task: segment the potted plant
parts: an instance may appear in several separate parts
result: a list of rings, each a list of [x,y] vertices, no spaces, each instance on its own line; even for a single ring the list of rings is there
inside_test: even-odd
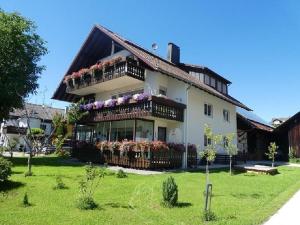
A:
[[[102,79],[103,73],[103,65],[100,63],[98,63],[96,64],[92,66],[91,66],[90,70],[91,69],[95,79],[96,80],[98,81]]]

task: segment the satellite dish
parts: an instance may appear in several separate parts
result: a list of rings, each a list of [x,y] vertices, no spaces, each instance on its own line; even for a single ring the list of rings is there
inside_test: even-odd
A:
[[[152,48],[154,51],[158,49],[158,45],[155,43],[153,43],[152,46]]]

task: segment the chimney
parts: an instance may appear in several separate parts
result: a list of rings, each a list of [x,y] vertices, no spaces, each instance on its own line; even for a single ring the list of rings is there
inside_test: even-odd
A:
[[[180,62],[180,48],[176,45],[172,43],[168,43],[168,49],[167,60],[175,64],[179,64]]]

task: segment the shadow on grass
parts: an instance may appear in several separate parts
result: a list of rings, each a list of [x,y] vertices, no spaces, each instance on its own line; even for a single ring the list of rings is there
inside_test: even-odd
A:
[[[236,194],[231,194],[231,196],[232,196],[239,199],[245,199],[247,198],[258,199],[263,196],[261,195],[263,194],[255,193],[246,194],[242,193],[234,193]]]
[[[5,191],[3,192],[9,191],[15,189],[17,189],[21,187],[25,186],[25,184],[21,182],[12,181],[8,180],[9,181],[1,182],[0,183],[0,191]]]
[[[76,161],[75,161],[70,158],[70,159],[61,158],[54,156],[41,156],[37,157],[37,156],[32,158],[32,165],[35,166],[53,166],[57,167],[61,166],[80,167],[81,167],[86,164]],[[12,159],[7,158],[13,163],[14,166],[27,166],[28,157],[16,157]]]
[[[123,205],[119,203],[107,203],[102,205],[104,208],[105,206],[113,208],[117,208],[130,209],[134,209],[134,207],[129,205]]]
[[[183,202],[179,202],[174,206],[177,208],[187,208],[192,206],[192,204],[191,203]]]

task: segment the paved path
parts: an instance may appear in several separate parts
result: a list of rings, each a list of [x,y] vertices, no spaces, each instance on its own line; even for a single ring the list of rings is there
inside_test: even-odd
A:
[[[300,223],[299,217],[300,203],[300,190],[280,209],[280,210],[267,221],[264,225],[299,225]]]

